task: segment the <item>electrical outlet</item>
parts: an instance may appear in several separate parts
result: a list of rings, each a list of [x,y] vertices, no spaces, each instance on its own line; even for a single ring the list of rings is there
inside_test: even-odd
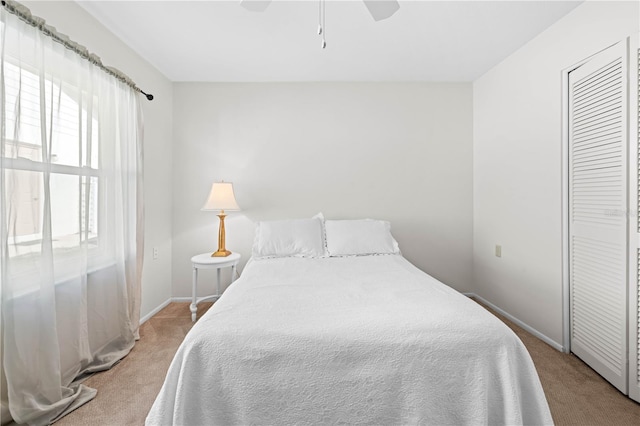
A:
[[[159,248],[155,247],[153,249],[153,258],[154,260],[158,259],[158,249]]]
[[[495,247],[495,256],[500,258],[502,253],[502,249],[501,245],[496,244]]]

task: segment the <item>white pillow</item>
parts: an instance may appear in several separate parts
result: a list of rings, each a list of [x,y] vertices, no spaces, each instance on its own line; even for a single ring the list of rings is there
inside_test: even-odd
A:
[[[325,257],[325,249],[323,220],[320,215],[310,219],[304,219],[269,221],[258,222],[252,252],[253,258],[296,257]]]
[[[386,221],[366,219],[361,220],[325,220],[325,230],[328,255],[333,257],[340,256],[382,254],[396,254],[400,252],[398,244],[390,232],[390,223]]]

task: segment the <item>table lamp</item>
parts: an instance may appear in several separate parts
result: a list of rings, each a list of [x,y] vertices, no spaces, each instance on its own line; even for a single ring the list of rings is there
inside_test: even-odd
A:
[[[210,211],[215,210],[219,211],[218,217],[220,217],[218,239],[218,250],[211,255],[213,257],[226,257],[232,253],[225,248],[225,231],[224,220],[226,216],[224,211],[239,211],[240,209],[235,199],[232,182],[214,182],[207,200],[201,211]]]

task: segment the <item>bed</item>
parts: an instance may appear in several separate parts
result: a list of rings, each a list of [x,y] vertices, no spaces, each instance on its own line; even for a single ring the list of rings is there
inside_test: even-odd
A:
[[[163,386],[146,419],[146,425],[351,424],[393,425],[402,424],[462,425],[467,424],[553,424],[540,382],[531,359],[523,344],[507,326],[476,303],[416,268],[393,247],[392,253],[377,255],[261,258],[250,260],[240,277],[193,327],[178,350],[168,372]]]

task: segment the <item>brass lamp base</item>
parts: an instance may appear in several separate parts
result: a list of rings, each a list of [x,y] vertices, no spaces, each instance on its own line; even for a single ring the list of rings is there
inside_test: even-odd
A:
[[[224,219],[226,216],[223,209],[218,216],[220,219],[219,229],[218,242],[218,247],[217,251],[212,254],[211,257],[226,257],[233,253],[225,249],[225,232]]]

